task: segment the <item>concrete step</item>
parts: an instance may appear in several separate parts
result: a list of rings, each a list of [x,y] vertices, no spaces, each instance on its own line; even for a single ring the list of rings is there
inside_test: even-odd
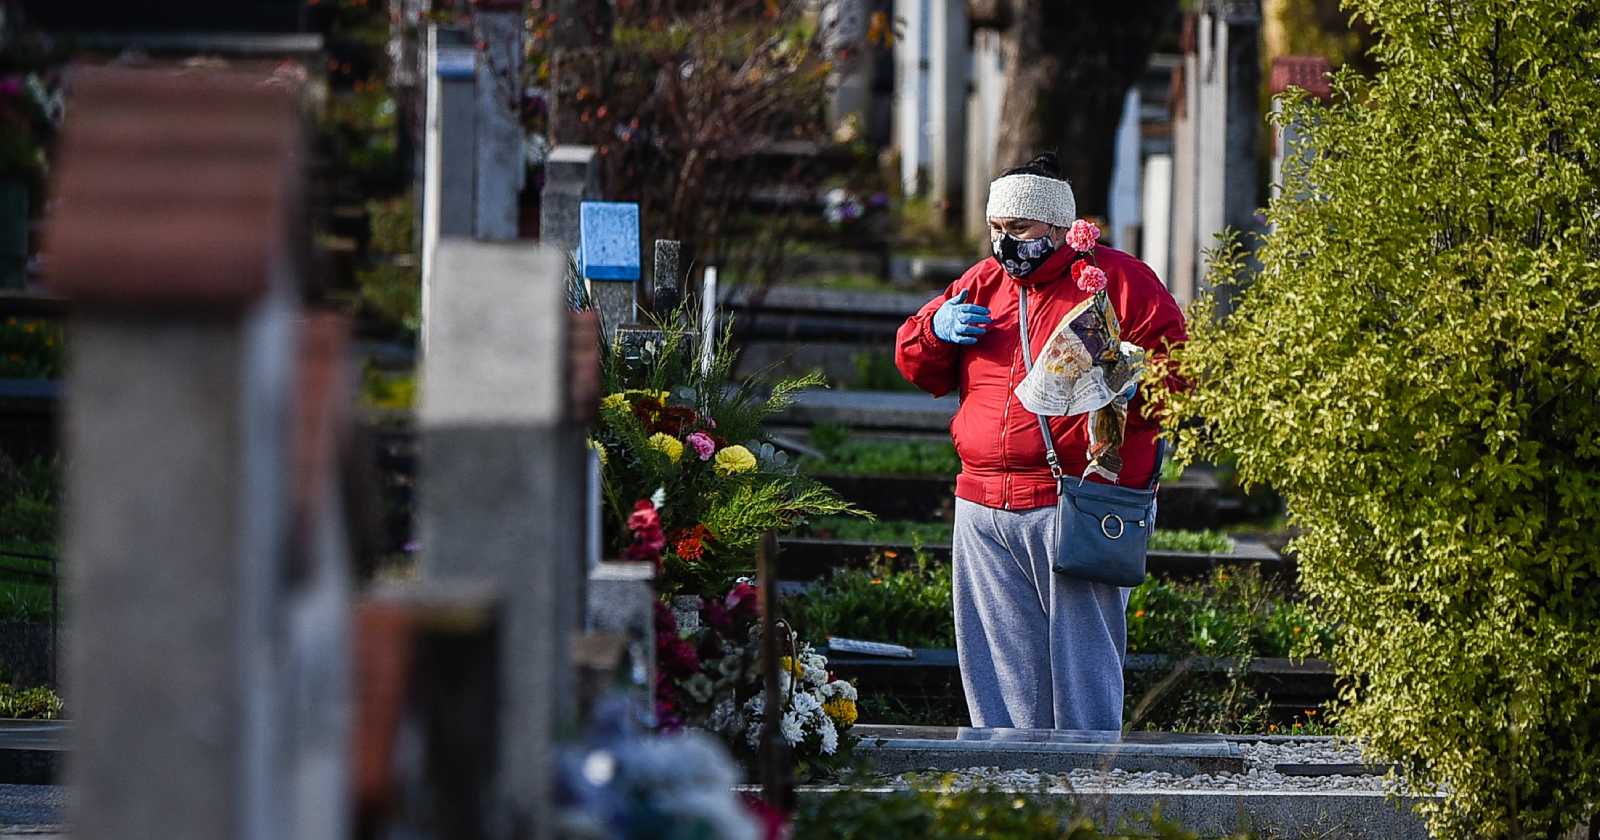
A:
[[[1060,772],[1076,769],[1124,770],[1130,772],[1161,772],[1182,775],[1244,772],[1244,760],[1237,746],[1221,736],[1147,732],[1116,732],[949,727],[863,725],[851,729],[863,740],[856,748],[858,754],[871,760],[880,773],[897,773],[921,770],[945,770],[969,767],[992,767]]]

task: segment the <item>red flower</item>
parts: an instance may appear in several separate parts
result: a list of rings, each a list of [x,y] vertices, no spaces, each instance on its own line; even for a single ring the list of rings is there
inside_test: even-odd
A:
[[[627,526],[631,532],[661,527],[659,515],[653,503],[646,499],[637,501],[634,510],[627,520]]]
[[[736,621],[741,621],[751,619],[759,615],[759,603],[757,589],[748,583],[739,583],[727,595],[724,602],[731,618]]]
[[[674,547],[677,554],[685,560],[699,560],[703,555],[706,541],[710,535],[709,529],[703,524],[697,524],[694,528],[679,531],[675,538]]]

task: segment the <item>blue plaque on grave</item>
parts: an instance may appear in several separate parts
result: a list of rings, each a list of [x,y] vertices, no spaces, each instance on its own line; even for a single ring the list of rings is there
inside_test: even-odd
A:
[[[640,218],[638,204],[629,202],[582,202],[580,213],[580,235],[579,262],[582,276],[590,280],[601,281],[638,282],[641,275]]]

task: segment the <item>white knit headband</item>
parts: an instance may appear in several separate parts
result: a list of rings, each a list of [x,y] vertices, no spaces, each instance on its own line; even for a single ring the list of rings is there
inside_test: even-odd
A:
[[[1075,199],[1070,185],[1065,181],[1032,174],[1015,174],[999,178],[991,183],[986,212],[987,217],[1002,218],[1017,218],[1042,221],[1055,226],[1068,227],[1076,220]]]

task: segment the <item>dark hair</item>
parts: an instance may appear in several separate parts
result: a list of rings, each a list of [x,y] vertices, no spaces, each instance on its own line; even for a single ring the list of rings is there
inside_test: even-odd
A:
[[[1026,164],[1005,170],[1001,175],[1006,176],[1021,174],[1027,174],[1040,176],[1058,180],[1065,180],[1061,173],[1059,161],[1056,153],[1047,151],[1036,156]]]

